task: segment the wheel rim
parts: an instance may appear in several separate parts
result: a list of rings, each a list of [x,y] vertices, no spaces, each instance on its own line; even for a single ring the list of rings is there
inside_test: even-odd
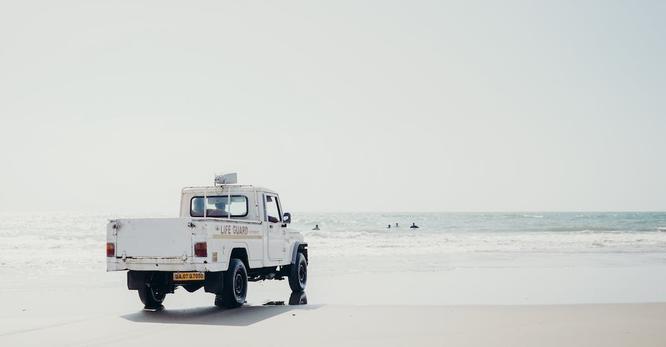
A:
[[[237,272],[234,278],[234,292],[237,298],[241,298],[243,297],[244,285],[243,277],[241,273]]]
[[[299,281],[302,286],[305,285],[307,277],[307,270],[305,265],[302,261],[299,265],[298,274]]]
[[[154,301],[160,302],[164,300],[166,293],[159,288],[153,287],[150,288],[150,293]]]

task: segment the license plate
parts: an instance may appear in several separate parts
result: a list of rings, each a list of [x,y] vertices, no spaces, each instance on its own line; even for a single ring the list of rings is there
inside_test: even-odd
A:
[[[206,275],[202,272],[175,272],[177,273],[173,273],[173,280],[176,281],[197,281],[204,280]]]

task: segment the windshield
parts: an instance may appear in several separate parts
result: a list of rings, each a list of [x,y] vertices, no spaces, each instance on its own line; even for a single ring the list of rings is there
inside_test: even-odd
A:
[[[195,217],[216,217],[220,218],[241,217],[247,216],[248,212],[248,200],[246,196],[240,195],[224,195],[222,196],[209,196],[205,197],[201,196],[196,196],[191,199],[190,210],[190,216]]]

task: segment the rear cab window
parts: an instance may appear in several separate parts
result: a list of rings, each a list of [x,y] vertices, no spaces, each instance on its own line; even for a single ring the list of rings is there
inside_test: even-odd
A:
[[[217,196],[195,196],[190,199],[190,217],[196,217],[225,218],[240,218],[248,216],[248,198],[243,195],[221,195]]]

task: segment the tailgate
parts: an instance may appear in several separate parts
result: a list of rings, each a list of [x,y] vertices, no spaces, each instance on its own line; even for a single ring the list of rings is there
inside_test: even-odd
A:
[[[120,227],[116,231],[116,256],[139,257],[192,257],[192,231],[188,226],[189,220],[178,218],[162,218],[158,219],[122,219],[117,221]]]

